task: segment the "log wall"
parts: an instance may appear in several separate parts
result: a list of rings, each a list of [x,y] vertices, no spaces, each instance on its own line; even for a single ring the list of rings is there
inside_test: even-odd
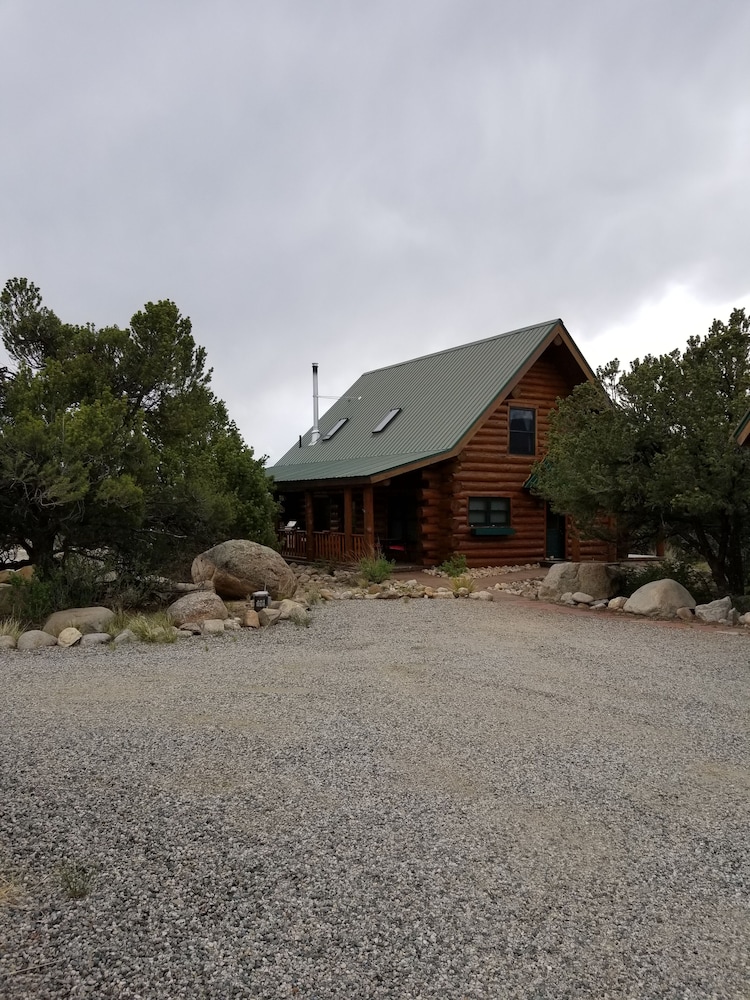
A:
[[[582,375],[571,371],[567,348],[550,346],[513,390],[513,397],[499,403],[487,417],[456,459],[425,469],[422,474],[421,507],[421,530],[425,564],[439,563],[455,551],[464,554],[470,566],[505,565],[539,561],[546,558],[546,504],[523,488],[535,461],[544,455],[544,444],[549,428],[549,414],[557,398],[568,395]],[[468,521],[468,498],[474,496],[508,497],[510,501],[510,526],[516,531],[513,535],[478,537],[472,536]],[[509,454],[509,410],[511,406],[534,409],[536,413],[536,454],[531,456]],[[566,559],[610,559],[609,548],[605,543],[578,540],[574,530],[566,530]]]

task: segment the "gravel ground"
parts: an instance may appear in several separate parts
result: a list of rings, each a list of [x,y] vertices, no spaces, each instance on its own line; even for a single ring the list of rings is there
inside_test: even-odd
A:
[[[750,636],[583,615],[561,617],[540,606],[426,601],[337,602],[316,608],[310,628],[288,626],[172,645],[2,653],[0,861],[0,994],[4,998],[425,998],[472,1000],[480,998],[747,998],[750,994],[750,805]],[[74,900],[67,893],[90,879],[88,895]]]

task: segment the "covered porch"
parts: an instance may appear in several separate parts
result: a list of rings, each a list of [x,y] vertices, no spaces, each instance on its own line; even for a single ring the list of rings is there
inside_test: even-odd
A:
[[[310,488],[295,490],[286,485],[279,497],[283,512],[283,523],[278,532],[281,554],[286,559],[296,561],[350,563],[377,552],[398,562],[418,562],[420,554],[419,533],[419,477],[406,475],[379,483],[350,486],[326,484],[314,489]]]

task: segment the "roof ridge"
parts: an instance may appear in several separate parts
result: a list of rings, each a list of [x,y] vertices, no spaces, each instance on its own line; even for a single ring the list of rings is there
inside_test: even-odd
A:
[[[499,339],[527,332],[534,329],[563,323],[559,317],[552,320],[531,324],[524,327],[487,337],[435,351],[399,362],[363,372],[360,377],[394,368],[428,358],[435,357]]]

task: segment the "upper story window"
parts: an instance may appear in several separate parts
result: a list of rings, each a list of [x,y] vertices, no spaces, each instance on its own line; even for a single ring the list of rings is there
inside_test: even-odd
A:
[[[510,454],[527,455],[534,455],[536,451],[535,409],[515,407],[511,406],[509,412],[509,450]]]

